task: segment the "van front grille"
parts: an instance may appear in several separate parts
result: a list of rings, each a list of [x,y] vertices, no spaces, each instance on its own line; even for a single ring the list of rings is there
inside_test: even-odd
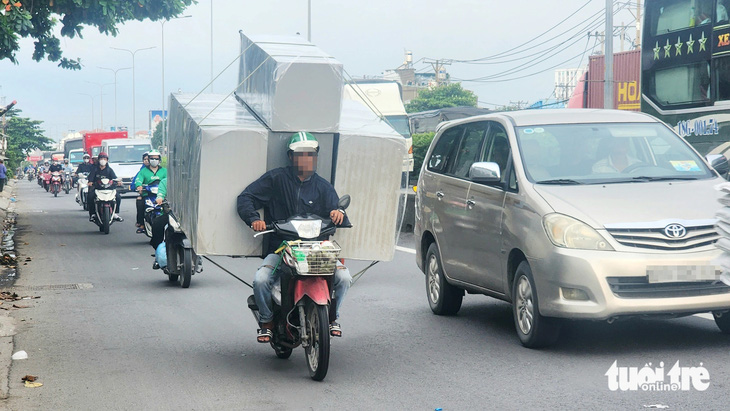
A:
[[[703,226],[686,227],[686,235],[681,238],[671,238],[666,235],[664,228],[607,228],[608,233],[610,233],[616,241],[625,246],[647,249],[677,251],[693,249],[712,245],[720,238],[713,225],[701,225]]]
[[[617,297],[624,298],[661,298],[684,297],[692,297],[730,293],[730,287],[719,281],[681,282],[657,283],[649,283],[646,277],[608,277],[607,280],[612,291]]]

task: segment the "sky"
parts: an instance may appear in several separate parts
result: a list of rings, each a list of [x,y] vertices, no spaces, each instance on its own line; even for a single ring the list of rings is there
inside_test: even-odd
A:
[[[480,106],[490,108],[519,101],[532,102],[550,97],[553,91],[554,67],[569,68],[587,64],[590,51],[600,51],[596,39],[587,37],[588,27],[602,31],[604,0],[521,0],[505,1],[483,0],[312,0],[312,42],[341,62],[353,77],[376,76],[403,63],[405,50],[411,50],[418,71],[432,70],[422,59],[470,60],[493,56],[477,65],[454,61],[446,70],[453,78],[471,80],[516,70],[486,82],[464,81],[462,86],[477,93]],[[33,40],[23,39],[17,65],[6,60],[0,61],[0,94],[8,101],[17,100],[23,116],[43,121],[47,136],[56,140],[70,130],[90,129],[92,125],[106,129],[115,124],[143,130],[148,128],[150,110],[161,110],[163,103],[161,22],[144,21],[123,24],[116,37],[101,35],[94,27],[85,27],[83,39],[60,38],[65,58],[80,58],[84,67],[79,71],[61,69],[54,62],[32,60]],[[178,91],[198,93],[211,81],[211,34],[213,71],[217,75],[240,54],[239,29],[248,35],[307,35],[307,0],[200,0],[182,14],[190,17],[171,20],[164,24],[165,94]],[[213,92],[227,94],[235,89],[238,65],[234,64],[213,83]],[[624,7],[614,18],[614,26],[633,25],[636,4],[617,1],[617,8]],[[118,70],[115,110],[114,73],[98,67],[119,68],[132,67],[131,54],[111,47],[133,50],[154,47],[135,53],[135,102],[132,98],[132,70]],[[494,54],[523,50],[523,53],[494,58]],[[614,50],[620,49],[619,40],[614,38]],[[630,28],[627,33],[633,39],[636,29]]]

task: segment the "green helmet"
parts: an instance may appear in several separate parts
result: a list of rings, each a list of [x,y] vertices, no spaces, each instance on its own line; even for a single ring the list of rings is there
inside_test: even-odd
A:
[[[289,142],[288,146],[288,150],[295,152],[317,152],[319,149],[319,145],[315,137],[311,134],[307,132],[299,132],[292,135]]]

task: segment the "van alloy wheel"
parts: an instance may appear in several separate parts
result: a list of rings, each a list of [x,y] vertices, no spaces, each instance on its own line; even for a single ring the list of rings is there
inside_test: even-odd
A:
[[[521,331],[525,334],[529,334],[532,329],[534,314],[534,307],[532,295],[532,288],[528,279],[524,276],[519,278],[518,291],[518,298],[516,302],[517,306],[518,324]]]
[[[440,282],[439,265],[435,254],[432,254],[429,259],[428,270],[428,277],[429,297],[432,303],[437,304],[439,300],[440,292]]]

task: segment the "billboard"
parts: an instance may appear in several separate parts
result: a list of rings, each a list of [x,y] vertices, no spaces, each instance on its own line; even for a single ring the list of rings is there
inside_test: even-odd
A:
[[[153,134],[155,129],[157,128],[157,125],[167,117],[167,110],[153,110],[149,110],[149,126],[150,134]]]

